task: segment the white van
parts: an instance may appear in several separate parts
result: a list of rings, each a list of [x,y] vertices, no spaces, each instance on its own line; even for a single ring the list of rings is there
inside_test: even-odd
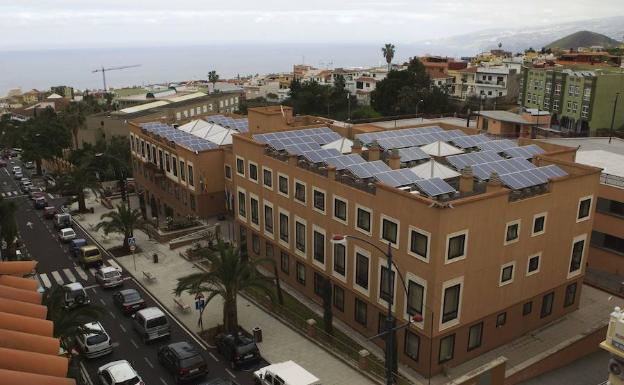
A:
[[[287,361],[280,363],[272,364],[254,372],[255,382],[260,385],[322,385],[319,379],[302,367],[293,361]]]

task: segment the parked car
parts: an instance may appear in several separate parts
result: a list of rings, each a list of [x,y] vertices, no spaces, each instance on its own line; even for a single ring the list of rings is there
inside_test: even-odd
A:
[[[222,333],[215,336],[215,342],[218,352],[224,356],[230,363],[231,369],[237,369],[246,364],[258,362],[261,358],[258,347],[252,338],[246,336],[240,333],[237,335]]]
[[[21,171],[14,173],[14,178],[17,180],[21,179],[22,177],[23,179],[23,175]]]
[[[76,238],[76,234],[74,230],[71,228],[64,228],[59,231],[59,238],[61,241],[66,243]]]
[[[30,181],[24,181],[20,182],[20,189],[23,193],[27,193],[28,191],[30,186],[32,186],[32,182]]]
[[[6,160],[2,159],[0,159],[0,167],[6,167],[8,163]]]
[[[133,316],[134,319],[133,326],[135,330],[142,338],[144,343],[147,343],[156,339],[170,337],[170,324],[164,313],[158,307],[149,307],[137,311]]]
[[[266,366],[254,372],[255,383],[259,385],[320,385],[321,383],[319,379],[304,368],[293,361],[287,361],[285,362],[277,363]]]
[[[120,308],[125,315],[128,315],[145,308],[146,305],[144,300],[138,291],[134,289],[127,289],[125,290],[121,290],[113,294],[113,300],[116,305]]]
[[[44,208],[44,215],[43,213],[44,218],[48,219],[52,219],[56,213],[56,208],[53,206],[48,206]]]
[[[90,303],[90,299],[84,288],[81,283],[77,282],[63,285],[63,289],[65,293],[64,298],[64,309],[72,309],[77,307],[86,305]]]
[[[44,209],[48,204],[48,203],[45,197],[41,196],[34,199],[34,203],[33,204],[35,209]]]
[[[127,360],[120,360],[111,362],[99,368],[97,374],[101,385],[146,385],[136,371]]]
[[[119,286],[123,284],[122,276],[120,271],[116,268],[108,266],[106,267],[102,267],[96,272],[95,277],[96,281],[104,288],[110,288]]]
[[[96,321],[83,325],[82,330],[83,331],[76,336],[76,341],[81,352],[88,358],[95,358],[112,353],[113,349],[110,337],[100,323]]]
[[[69,251],[72,256],[77,258],[79,255],[80,248],[87,245],[88,244],[87,240],[86,240],[82,238],[76,238],[69,242]]]
[[[37,196],[42,196],[46,194],[42,188],[32,185],[28,187],[27,191],[30,198],[33,199]]]
[[[103,261],[101,253],[98,247],[91,245],[87,245],[79,248],[78,253],[78,260],[79,264],[85,267],[94,266],[94,265],[100,267],[103,263]]]
[[[164,366],[174,377],[177,383],[205,376],[208,372],[207,365],[205,361],[197,349],[188,343],[183,341],[161,346],[158,351],[157,357],[160,364]]]
[[[29,161],[25,163],[24,167],[27,169],[34,169],[35,167],[35,166],[34,162],[30,161]]]
[[[22,171],[22,170],[20,166],[13,166],[12,169],[12,173],[15,174],[19,172],[20,174]]]
[[[54,225],[55,229],[69,228],[72,227],[71,216],[70,214],[66,213],[59,213],[54,216]]]

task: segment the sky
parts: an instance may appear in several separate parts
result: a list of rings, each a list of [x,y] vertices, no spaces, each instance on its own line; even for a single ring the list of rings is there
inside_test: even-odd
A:
[[[624,2],[620,0],[522,0],[412,0],[408,1],[396,0],[238,0],[230,1],[198,0],[0,0],[0,50],[62,48],[115,47],[247,43],[379,43],[384,42],[411,43],[493,28],[513,28],[542,25],[624,14]]]

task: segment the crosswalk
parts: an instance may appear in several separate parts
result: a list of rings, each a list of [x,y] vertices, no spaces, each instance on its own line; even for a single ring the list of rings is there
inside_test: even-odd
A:
[[[70,283],[82,281],[88,281],[90,276],[94,277],[97,271],[95,267],[88,268],[86,271],[81,267],[77,265],[68,268],[64,268],[47,273],[41,273],[37,274],[39,280],[43,286],[47,289],[51,288],[54,283],[60,286]],[[113,260],[108,260],[104,263],[112,267],[122,270],[120,266]]]
[[[0,195],[1,196],[4,198],[6,197],[6,198],[10,197],[17,196],[21,195],[21,192],[14,190],[15,191],[1,192]]]

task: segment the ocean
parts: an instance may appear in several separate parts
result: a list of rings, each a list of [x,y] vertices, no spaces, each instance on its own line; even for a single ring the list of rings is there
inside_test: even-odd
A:
[[[115,48],[67,49],[24,51],[0,51],[0,95],[5,95],[9,89],[21,87],[24,92],[33,88],[44,90],[56,85],[68,85],[81,89],[102,89],[102,75],[91,71],[98,68],[140,64],[140,67],[107,72],[107,87],[118,87],[200,79],[206,79],[208,71],[215,70],[223,79],[250,74],[291,71],[293,64],[306,63],[320,68],[333,67],[366,66],[386,64],[381,52],[382,44],[358,45],[323,44],[280,44],[250,45],[240,44],[236,45]],[[394,61],[399,62],[421,53],[415,46],[397,46],[397,54]]]

